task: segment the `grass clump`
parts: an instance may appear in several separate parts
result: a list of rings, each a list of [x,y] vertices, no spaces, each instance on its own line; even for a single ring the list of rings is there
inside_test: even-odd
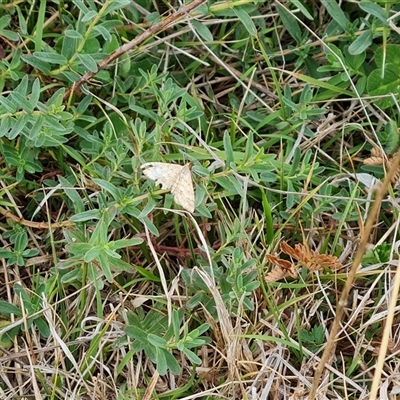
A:
[[[187,3],[110,0],[89,3],[76,0],[68,2],[9,3],[0,10],[0,89],[1,214],[0,359],[0,397],[127,399],[273,399],[305,398],[374,399],[379,388],[394,397],[398,391],[396,356],[398,352],[398,190],[399,176],[398,89],[400,55],[398,22],[400,11],[396,3],[322,1],[316,5],[306,2],[239,1],[223,2],[196,0]]]

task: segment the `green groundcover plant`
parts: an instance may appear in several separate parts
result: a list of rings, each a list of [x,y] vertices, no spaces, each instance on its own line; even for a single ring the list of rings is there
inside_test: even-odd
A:
[[[0,240],[0,398],[27,397],[57,399],[110,398],[121,399],[302,398],[317,389],[321,398],[375,398],[377,384],[393,397],[398,393],[396,358],[399,335],[396,298],[400,173],[396,157],[399,145],[400,3],[388,1],[213,1],[74,0],[0,3]],[[366,230],[368,216],[387,176],[388,189],[371,231]],[[314,371],[336,328],[335,345],[321,381]],[[352,279],[351,268],[364,237],[367,247]],[[280,251],[284,242],[304,252],[302,256]],[[352,287],[344,305],[338,301],[346,283]],[[146,174],[145,165],[159,166]],[[181,199],[190,197],[189,208]]]

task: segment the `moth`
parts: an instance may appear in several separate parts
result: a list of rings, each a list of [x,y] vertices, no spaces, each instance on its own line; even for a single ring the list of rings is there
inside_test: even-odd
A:
[[[189,212],[193,213],[195,209],[195,197],[191,171],[192,163],[188,163],[183,166],[176,164],[157,162],[149,162],[140,166],[144,174],[150,179],[154,180],[156,184],[161,184],[162,189],[166,190],[170,190],[175,202]]]

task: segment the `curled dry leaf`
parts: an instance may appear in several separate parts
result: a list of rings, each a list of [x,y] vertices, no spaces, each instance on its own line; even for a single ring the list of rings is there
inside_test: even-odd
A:
[[[282,279],[288,275],[286,271],[280,268],[277,268],[273,270],[267,273],[267,274],[264,278],[265,282],[269,283],[271,282],[275,282]]]
[[[320,254],[317,252],[307,248],[301,244],[296,244],[294,248],[286,242],[281,242],[280,247],[282,252],[290,256],[301,263],[305,267],[313,271],[317,271],[321,270],[324,266],[329,268],[333,270],[338,270],[344,266],[338,261],[337,257],[323,254]]]
[[[274,264],[278,267],[269,272],[264,278],[266,282],[274,282],[279,280],[287,276],[291,276],[293,278],[297,278],[298,276],[295,266],[292,262],[280,258],[274,255],[268,254],[266,257],[270,263]]]
[[[363,164],[368,165],[376,166],[383,165],[385,162],[383,158],[379,157],[371,157],[364,160],[363,159]]]
[[[393,163],[394,158],[396,154],[392,155],[385,155],[380,149],[374,148],[371,151],[372,157],[363,160],[364,165],[381,166],[385,166],[386,170],[390,169]],[[391,184],[395,187],[399,185],[400,181],[400,166],[398,166],[391,180]]]
[[[318,253],[305,247],[304,245],[297,243],[294,248],[284,241],[280,243],[280,248],[282,252],[288,255],[293,259],[297,261],[303,266],[312,271],[320,271],[323,267],[327,267],[334,271],[340,269],[344,266],[338,261],[337,257]],[[269,254],[265,256],[269,262],[279,267],[269,272],[265,277],[265,282],[275,282],[287,276],[297,278],[298,274],[294,263],[290,261],[280,258],[274,255]]]
[[[288,270],[292,268],[293,264],[293,263],[287,260],[282,259],[274,255],[268,254],[266,257],[270,263],[277,265],[279,267],[284,270]]]

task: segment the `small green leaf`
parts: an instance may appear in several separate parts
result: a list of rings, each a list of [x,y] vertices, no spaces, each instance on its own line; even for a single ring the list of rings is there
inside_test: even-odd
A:
[[[0,19],[0,30],[5,28],[8,27],[11,21],[11,16],[9,15],[3,15]]]
[[[49,63],[42,60],[40,60],[32,55],[24,55],[26,56],[21,56],[21,60],[22,60],[33,67],[37,69],[46,75],[50,75],[51,68]]]
[[[188,358],[192,363],[199,365],[202,363],[202,360],[192,351],[186,348],[183,348],[182,351]]]
[[[384,9],[377,4],[370,1],[362,1],[359,3],[359,7],[367,13],[372,15],[382,22],[385,27],[389,27],[388,18]]]
[[[27,115],[21,115],[17,120],[15,124],[7,136],[10,140],[14,139],[22,132],[24,128],[26,128],[27,121],[29,120],[29,116]]]
[[[13,314],[19,317],[22,316],[22,313],[20,309],[12,304],[11,304],[8,302],[1,300],[0,301],[0,315],[7,315]]]
[[[321,0],[321,2],[325,7],[328,13],[338,24],[344,31],[348,31],[347,30],[350,25],[350,23],[345,14],[338,4],[337,4],[336,0]]]
[[[18,41],[20,38],[20,36],[15,32],[9,30],[1,29],[0,31],[0,35],[6,38],[11,41]]]
[[[62,55],[57,53],[43,52],[36,52],[32,55],[37,59],[44,62],[49,63],[61,65],[66,65],[67,63],[67,59]]]
[[[163,338],[153,334],[149,334],[147,337],[148,341],[153,345],[156,347],[160,348],[167,349],[167,342]]]
[[[284,26],[292,37],[295,39],[298,44],[301,42],[302,34],[302,30],[296,18],[285,8],[278,3],[276,3],[277,10]]]
[[[226,165],[230,166],[234,161],[234,156],[233,149],[231,141],[231,138],[227,131],[225,131],[224,134],[223,139],[224,149],[226,156]]]
[[[99,246],[94,246],[85,254],[84,259],[85,262],[90,262],[96,259],[100,254],[101,250]]]
[[[98,70],[97,64],[96,62],[91,55],[87,54],[78,54],[78,58],[87,70],[91,71],[92,72],[97,72]]]
[[[192,20],[191,23],[200,37],[207,42],[212,42],[213,40],[213,36],[211,32],[206,25],[205,25],[199,21],[195,20]]]
[[[97,16],[99,14],[96,11],[92,10],[87,13],[82,17],[81,22],[87,22],[91,20]]]
[[[242,8],[235,8],[237,7],[233,8],[234,12],[250,35],[254,36],[257,34],[257,30],[249,14]]]
[[[111,194],[111,195],[115,200],[120,198],[122,194],[120,188],[118,188],[111,183],[105,180],[96,178],[93,178],[93,182],[99,186],[104,190]]]
[[[36,102],[33,101],[33,98],[28,99],[17,92],[15,91],[10,93],[9,98],[11,100],[16,104],[18,104],[19,108],[27,112],[28,113],[32,113],[34,109],[36,106]]]
[[[373,36],[372,31],[368,30],[364,32],[349,46],[348,51],[351,55],[357,55],[362,53],[372,44]]]
[[[79,213],[74,215],[70,217],[70,220],[73,222],[83,222],[91,220],[97,220],[101,218],[101,214],[100,210],[96,209],[92,210],[91,210]]]
[[[106,3],[106,7],[105,11],[103,8],[102,13],[103,17],[104,16],[111,13],[112,12],[123,8],[128,6],[130,4],[130,0],[114,0]]]
[[[127,248],[126,247],[141,245],[139,244],[143,243],[143,239],[141,238],[133,238],[131,239],[120,239],[113,242],[112,248],[115,249]]]
[[[307,8],[303,5],[301,1],[297,0],[290,0],[291,3],[295,5],[295,7],[299,9],[304,16],[311,21],[315,20],[314,19],[314,17],[308,12]]]
[[[83,40],[83,35],[78,32],[74,30],[66,30],[64,33],[65,36],[69,38],[74,39]]]
[[[96,25],[93,30],[94,32],[98,32],[103,38],[106,42],[109,42],[111,39],[111,35],[109,31],[103,26],[101,25]]]
[[[397,96],[399,92],[397,88],[399,83],[399,74],[397,66],[391,64],[387,64],[385,70],[379,69],[374,69],[368,77],[367,84],[367,90],[370,95],[380,98],[377,102],[376,105],[384,109],[388,108],[394,104],[394,99],[390,96],[384,96],[393,93]]]

